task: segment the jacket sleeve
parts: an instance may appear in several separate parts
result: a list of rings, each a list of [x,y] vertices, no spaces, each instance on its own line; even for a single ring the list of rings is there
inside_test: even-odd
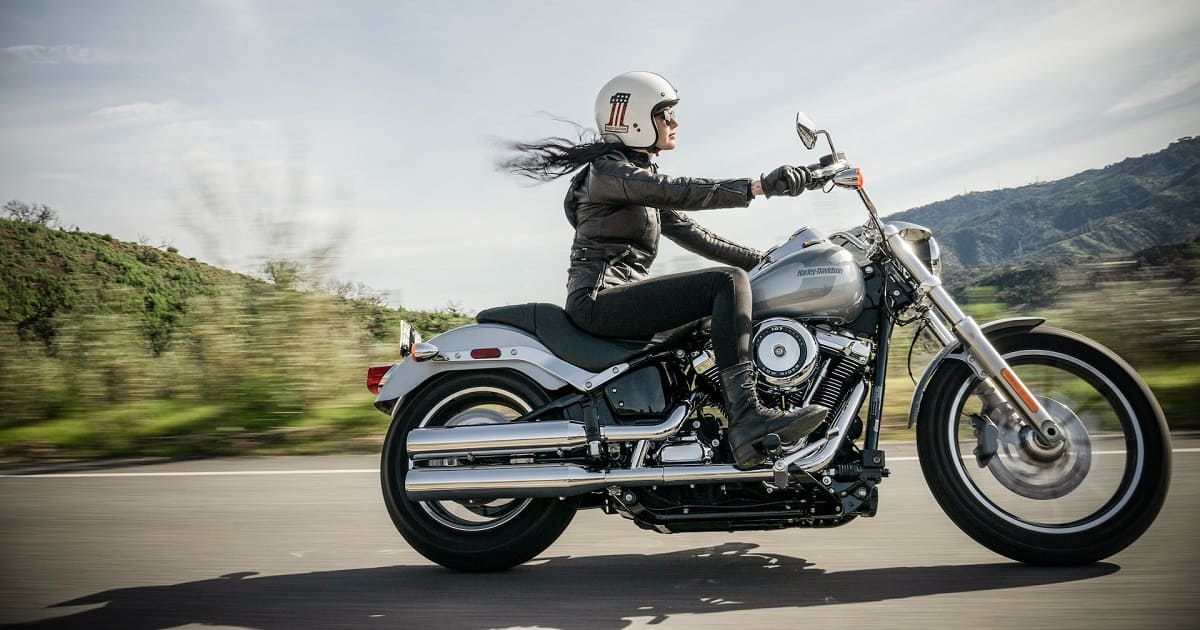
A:
[[[738,267],[748,271],[756,265],[762,257],[762,252],[733,243],[709,231],[677,211],[664,209],[660,210],[661,228],[663,234],[687,250],[718,262]]]
[[[611,159],[599,159],[592,162],[587,179],[587,197],[590,202],[695,210],[719,208],[747,207],[753,197],[750,191],[751,179],[732,179],[720,180],[701,178],[672,177],[656,173],[627,161]]]

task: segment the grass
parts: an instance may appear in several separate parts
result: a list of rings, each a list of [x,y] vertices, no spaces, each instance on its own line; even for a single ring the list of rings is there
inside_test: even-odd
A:
[[[19,459],[55,454],[85,457],[116,456],[164,456],[242,454],[312,454],[363,450],[364,446],[380,443],[390,418],[371,407],[371,397],[365,391],[360,395],[351,395],[317,404],[306,413],[270,412],[266,415],[244,413],[228,405],[191,403],[184,401],[146,401],[122,405],[90,413],[76,413],[59,419],[23,426],[0,429],[0,451]]]
[[[390,419],[373,408],[368,392],[349,391],[340,396],[316,403],[303,412],[283,411],[249,414],[230,405],[202,404],[186,401],[141,401],[24,426],[0,429],[0,451],[20,460],[53,454],[87,457],[138,455],[171,456],[240,454],[318,454],[377,451]],[[1140,373],[1163,405],[1172,429],[1200,429],[1197,416],[1189,411],[1200,389],[1200,363],[1145,369]],[[897,343],[889,371],[880,439],[906,441],[915,440],[915,429],[906,426],[914,388],[905,365],[907,344]],[[914,375],[919,379],[929,353],[922,353],[914,365]]]

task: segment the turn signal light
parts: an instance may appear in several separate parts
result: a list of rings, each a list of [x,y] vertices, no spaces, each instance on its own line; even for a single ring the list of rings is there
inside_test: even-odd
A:
[[[863,185],[863,177],[861,169],[853,168],[841,172],[833,176],[832,180],[835,186],[846,188],[862,189]]]

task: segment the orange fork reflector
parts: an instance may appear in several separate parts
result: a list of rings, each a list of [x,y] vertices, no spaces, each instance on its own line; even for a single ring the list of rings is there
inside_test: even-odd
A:
[[[1010,370],[1006,368],[1000,373],[1004,379],[1013,389],[1032,412],[1036,413],[1040,410],[1036,401],[1030,393]]]

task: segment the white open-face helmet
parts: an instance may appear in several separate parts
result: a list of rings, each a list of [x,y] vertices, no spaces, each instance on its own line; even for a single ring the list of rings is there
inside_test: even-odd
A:
[[[618,142],[632,148],[653,148],[658,139],[656,127],[653,120],[653,113],[679,102],[678,92],[670,82],[658,74],[644,71],[634,71],[619,75],[608,82],[600,91],[595,102],[596,127],[606,142]]]

